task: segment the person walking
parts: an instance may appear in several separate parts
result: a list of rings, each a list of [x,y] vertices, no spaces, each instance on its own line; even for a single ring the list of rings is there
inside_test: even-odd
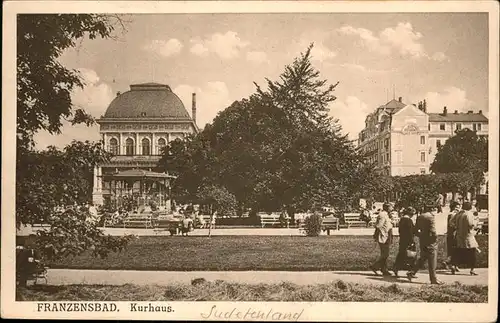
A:
[[[455,201],[450,201],[450,212],[447,218],[447,232],[446,236],[447,256],[447,260],[443,262],[443,265],[451,270],[453,274],[459,271],[457,264],[456,249],[456,237],[455,239],[456,227],[455,218],[460,210],[460,204]]]
[[[393,267],[393,271],[396,277],[398,277],[398,271],[406,269],[412,269],[415,261],[416,252],[416,248],[414,239],[415,233],[415,226],[412,217],[415,215],[416,211],[413,207],[409,207],[404,209],[403,214],[399,222],[399,226],[398,230],[399,234],[399,248],[397,256]]]
[[[393,228],[391,220],[389,216],[390,209],[390,205],[388,203],[384,203],[382,212],[380,211],[375,224],[375,231],[373,236],[375,240],[378,244],[380,249],[380,255],[378,259],[369,267],[377,276],[379,269],[385,277],[391,275],[387,267],[387,262],[389,255],[390,250],[390,246],[392,242],[392,228]]]
[[[420,257],[413,267],[407,274],[408,279],[411,281],[415,276],[419,269],[423,267],[424,264],[427,260],[430,280],[431,284],[441,285],[444,282],[439,281],[436,274],[437,258],[437,235],[434,214],[438,208],[435,202],[424,206],[422,214],[417,218],[415,226],[416,234],[419,238],[420,250]]]
[[[457,262],[460,264],[466,264],[470,269],[470,275],[476,275],[478,274],[474,271],[476,263],[476,255],[478,247],[478,244],[475,238],[475,224],[474,217],[471,211],[472,207],[471,202],[465,202],[462,207],[462,210],[455,216],[456,236],[456,243],[457,251],[456,249]]]

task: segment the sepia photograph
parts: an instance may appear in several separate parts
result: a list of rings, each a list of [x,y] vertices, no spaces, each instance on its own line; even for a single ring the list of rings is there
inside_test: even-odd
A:
[[[160,319],[282,321],[495,321],[498,294],[498,5],[491,1],[357,3],[311,2],[210,2],[32,2],[6,2],[4,14],[2,141],[2,318]]]

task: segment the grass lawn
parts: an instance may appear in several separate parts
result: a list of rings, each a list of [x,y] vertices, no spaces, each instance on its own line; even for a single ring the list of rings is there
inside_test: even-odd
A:
[[[17,289],[16,301],[181,301],[300,301],[371,302],[446,302],[469,303],[487,303],[488,286],[462,285],[457,283],[452,285],[413,287],[402,288],[395,284],[387,286],[377,286],[346,283],[340,280],[331,283],[302,286],[289,283],[251,285],[247,284],[229,283],[224,281],[206,282],[194,285],[174,285],[162,286],[154,285],[148,286],[126,285],[119,286],[99,285],[73,285],[59,286],[41,285],[32,287],[28,289]]]
[[[79,256],[65,259],[56,263],[49,264],[51,268],[97,269],[151,270],[188,271],[226,271],[263,270],[309,271],[334,270],[366,270],[379,254],[378,246],[370,236],[321,236],[317,237],[283,236],[226,236],[200,237],[163,236],[159,237],[139,237],[130,244],[123,252],[110,254],[108,258],[102,259],[93,258],[88,252]],[[488,236],[477,236],[477,240],[482,251],[478,256],[478,268],[488,267]],[[445,236],[439,236],[438,267],[446,257]],[[391,267],[397,253],[398,240],[396,236],[390,254],[389,264]]]

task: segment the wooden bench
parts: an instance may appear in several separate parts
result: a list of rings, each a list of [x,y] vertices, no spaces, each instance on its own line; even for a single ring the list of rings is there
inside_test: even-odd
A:
[[[199,216],[198,215],[195,219],[195,226],[199,228],[208,228],[210,225],[211,220],[211,216],[209,215],[202,215],[203,221],[203,223],[202,224],[199,220]],[[211,228],[215,228],[215,223],[214,226]],[[217,218],[216,219],[217,221]]]
[[[153,227],[152,220],[152,215],[150,214],[129,214],[123,221],[123,226],[124,228],[129,227],[140,227],[151,228]]]
[[[182,227],[182,220],[177,218],[169,217],[167,218],[158,218],[153,221],[153,224],[155,233],[159,233],[161,231],[169,231],[171,235],[175,235],[179,233],[181,231]]]
[[[353,226],[359,226],[366,227],[366,222],[361,220],[360,219],[360,214],[358,213],[344,213],[343,217],[344,219],[345,225],[346,223],[347,228],[349,228]]]
[[[339,219],[333,216],[327,216],[322,219],[322,223],[321,225],[322,231],[326,231],[328,236],[329,234],[330,236],[330,230],[340,230],[339,221],[340,223]]]
[[[322,231],[326,231],[328,236],[329,234],[330,236],[330,230],[340,230],[340,223],[339,219],[333,216],[322,217],[321,229]],[[305,233],[305,217],[301,219],[300,220],[298,226],[299,231],[301,234]]]
[[[280,213],[274,213],[274,212],[270,214],[263,212],[259,212],[257,215],[259,216],[262,228],[266,227],[265,226],[265,225],[269,225],[273,226],[277,224],[281,224],[280,217]],[[286,223],[286,227],[289,228],[289,220],[290,220],[287,216],[285,219]]]

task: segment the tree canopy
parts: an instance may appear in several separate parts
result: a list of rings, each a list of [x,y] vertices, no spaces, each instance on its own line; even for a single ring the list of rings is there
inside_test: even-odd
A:
[[[69,69],[60,63],[58,59],[65,50],[75,46],[77,41],[86,37],[90,39],[114,37],[113,32],[118,24],[123,24],[121,17],[111,15],[91,14],[19,14],[17,18],[17,130],[20,140],[19,144],[32,144],[33,134],[40,130],[45,130],[51,133],[60,133],[63,120],[68,120],[74,124],[79,123],[91,124],[93,120],[83,107],[75,107],[71,100],[71,93],[74,88],[83,88],[85,85],[78,71]]]
[[[431,166],[431,170],[435,173],[458,173],[463,172],[484,173],[488,171],[488,141],[487,137],[478,135],[476,132],[466,128],[457,132],[454,136],[448,139],[444,145],[440,147]]]
[[[127,243],[129,237],[113,237],[104,235],[89,218],[89,210],[81,207],[58,209],[57,206],[80,205],[91,201],[93,167],[107,158],[101,143],[81,142],[73,142],[61,151],[52,146],[42,152],[34,149],[33,135],[38,131],[45,130],[51,133],[59,133],[64,119],[74,124],[83,122],[88,125],[93,122],[92,117],[86,113],[84,107],[75,107],[71,100],[71,93],[74,88],[85,86],[78,71],[68,69],[59,62],[60,55],[67,49],[75,46],[76,42],[86,37],[93,39],[97,37],[110,38],[117,22],[123,23],[119,16],[91,14],[25,14],[17,16],[17,133],[16,178],[16,226],[38,223],[50,224],[50,230],[38,233],[40,246],[44,256],[61,257],[80,253],[87,249],[92,249],[97,255],[105,256],[109,250],[118,250]]]
[[[333,85],[320,78],[320,73],[310,64],[312,44],[307,50],[287,66],[277,82],[267,79],[267,89],[256,85],[256,91],[249,98],[236,101],[223,111],[195,137],[169,144],[161,162],[167,171],[181,175],[175,183],[183,188],[173,189],[194,195],[198,187],[209,185],[224,187],[235,196],[240,206],[266,210],[276,210],[284,207],[292,210],[307,209],[324,204],[349,205],[356,189],[353,185],[354,181],[361,182],[364,164],[362,157],[343,133],[337,120],[330,116],[330,105],[336,98],[333,93],[338,83]]]

